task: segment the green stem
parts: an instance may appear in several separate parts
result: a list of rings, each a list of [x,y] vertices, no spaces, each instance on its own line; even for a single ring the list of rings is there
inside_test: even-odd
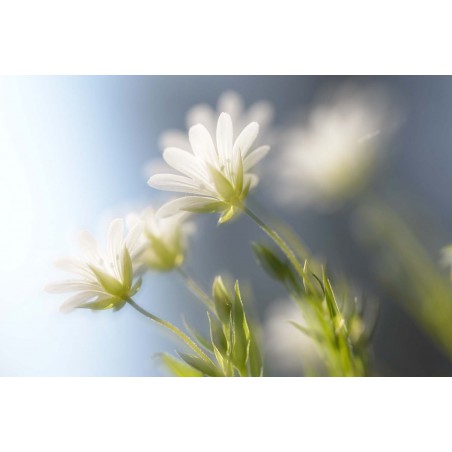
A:
[[[132,306],[136,310],[148,318],[159,324],[163,326],[172,332],[177,336],[188,346],[196,353],[205,361],[213,365],[212,361],[209,358],[196,344],[192,339],[175,326],[168,322],[152,314],[137,304],[130,298],[126,300],[128,304]]]
[[[196,282],[195,280],[191,278],[187,272],[180,267],[176,270],[180,274],[189,290],[212,312],[215,313],[215,309],[214,304],[212,300]]]
[[[245,213],[272,239],[279,247],[289,260],[303,281],[305,280],[306,274],[301,264],[292,250],[278,233],[266,225],[264,221],[259,218],[254,212],[245,205],[243,205],[242,208]]]

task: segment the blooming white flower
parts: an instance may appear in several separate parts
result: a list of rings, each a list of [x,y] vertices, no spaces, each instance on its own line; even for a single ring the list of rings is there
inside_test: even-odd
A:
[[[251,152],[251,149],[259,131],[259,124],[253,121],[245,127],[234,141],[233,136],[233,123],[230,115],[226,113],[221,113],[216,127],[216,147],[210,134],[204,125],[198,124],[190,128],[188,136],[193,153],[174,147],[165,149],[163,156],[167,164],[184,175],[168,174],[158,174],[151,177],[148,182],[149,186],[163,190],[192,194],[169,202],[160,208],[158,212],[159,216],[169,216],[180,211],[207,213],[212,212],[222,212],[219,222],[224,223],[232,218],[240,208],[249,191],[257,185],[258,177],[248,171],[269,152],[269,146],[261,146]]]
[[[178,267],[182,264],[185,258],[187,241],[187,237],[193,230],[193,224],[185,221],[189,213],[182,213],[164,218],[157,216],[153,208],[149,207],[139,214],[133,213],[126,218],[127,224],[131,227],[142,221],[144,225],[143,231],[140,238],[140,247],[142,251],[137,259],[146,267],[153,270],[164,271],[169,271]]]
[[[216,132],[217,118],[223,111],[230,115],[236,130],[241,131],[252,121],[259,123],[261,137],[269,138],[263,135],[268,129],[273,117],[273,108],[269,102],[265,101],[259,101],[254,103],[246,110],[243,100],[239,94],[233,91],[226,91],[219,97],[216,110],[207,104],[200,104],[196,105],[189,110],[186,115],[186,124],[188,129],[194,125],[200,123],[204,125],[213,137]],[[162,134],[159,141],[162,149],[169,147],[176,147],[184,149],[188,149],[190,145],[186,133],[179,130],[168,130]]]
[[[87,231],[80,234],[79,243],[84,255],[84,259],[70,258],[61,258],[54,264],[60,269],[76,274],[78,278],[48,285],[45,290],[55,293],[77,292],[62,305],[61,310],[67,312],[77,308],[88,308],[97,310],[113,308],[118,309],[124,305],[127,299],[133,296],[140,288],[141,280],[138,276],[140,271],[136,262],[136,257],[140,253],[139,240],[143,227],[142,223],[137,222],[124,239],[124,220],[116,219],[110,225],[107,236],[107,253],[101,253],[95,240]]]
[[[377,89],[359,89],[350,85],[345,85],[335,93],[333,99],[318,104],[312,111],[303,125],[290,127],[282,134],[285,138],[282,147],[281,153],[274,157],[279,158],[275,173],[278,178],[276,194],[280,201],[290,206],[299,207],[308,204],[323,207],[328,207],[344,199],[358,190],[364,185],[381,154],[381,150],[384,140],[394,128],[394,109],[390,107],[385,93]]]

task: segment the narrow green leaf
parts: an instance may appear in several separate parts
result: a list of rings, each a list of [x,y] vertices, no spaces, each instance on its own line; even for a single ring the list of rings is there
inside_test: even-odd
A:
[[[240,292],[238,280],[235,285],[235,295],[233,309],[233,328],[234,332],[233,339],[232,358],[234,364],[241,372],[245,370],[249,355],[250,339],[250,333],[244,312],[243,303]]]
[[[259,346],[256,340],[256,337],[253,331],[250,328],[250,335],[249,358],[249,363],[250,375],[253,377],[263,377],[263,364],[262,357]]]
[[[218,369],[204,360],[194,355],[189,355],[178,351],[179,356],[190,366],[208,376],[215,377],[223,376]]]
[[[225,287],[221,276],[216,276],[212,288],[213,297],[215,305],[215,309],[218,316],[220,320],[224,323],[229,323],[231,310],[232,310],[232,303],[228,293]]]
[[[288,271],[289,272],[288,268],[289,264],[280,259],[271,249],[261,244],[257,243],[252,243],[251,245],[254,254],[258,262],[271,277],[278,280],[283,281],[286,279]]]
[[[214,353],[214,351],[211,343],[200,333],[196,330],[188,325],[184,318],[183,322],[185,327],[194,338],[198,341],[199,345],[208,351],[212,353]]]
[[[169,372],[175,376],[180,377],[202,377],[203,373],[200,371],[195,369],[191,366],[175,358],[168,354],[164,353],[164,354],[159,355],[159,357],[166,368]]]

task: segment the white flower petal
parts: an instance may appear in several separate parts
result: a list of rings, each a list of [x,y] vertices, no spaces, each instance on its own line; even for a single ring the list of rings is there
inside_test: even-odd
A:
[[[189,110],[186,116],[186,122],[188,128],[197,124],[201,124],[205,126],[208,131],[213,136],[215,132],[216,123],[217,119],[217,115],[209,105],[205,104],[201,104],[195,106]]]
[[[202,187],[194,181],[186,176],[182,176],[169,174],[160,174],[152,176],[147,183],[152,187],[160,190],[180,192],[183,193],[189,193],[199,195],[206,195],[210,197],[211,193],[207,187]]]
[[[82,251],[82,252],[89,261],[98,265],[102,262],[102,257],[98,249],[98,245],[94,237],[90,233],[86,231],[82,231],[78,238],[79,245]]]
[[[245,117],[246,123],[253,121],[257,122],[262,130],[263,130],[269,125],[273,118],[273,108],[270,102],[264,101],[259,101],[252,105],[248,110]]]
[[[204,161],[216,166],[218,159],[214,144],[211,136],[205,126],[201,124],[197,124],[189,129],[189,139],[194,155]]]
[[[254,174],[249,173],[245,175],[244,180],[244,185],[247,186],[248,186],[249,183],[249,189],[251,190],[256,187],[259,182],[259,180],[258,176]]]
[[[85,278],[95,280],[94,276],[91,271],[87,268],[86,264],[78,259],[74,258],[67,257],[58,259],[54,262],[54,266],[64,271],[77,274]]]
[[[109,255],[110,263],[113,267],[114,273],[119,281],[122,281],[123,277],[122,263],[120,258],[122,253],[124,232],[124,220],[120,218],[116,219],[110,224],[107,235],[108,245],[108,251]]]
[[[69,280],[65,281],[49,284],[45,287],[45,290],[50,293],[63,293],[77,291],[85,291],[87,290],[98,291],[100,294],[103,290],[99,284],[82,280]]]
[[[257,136],[259,131],[259,124],[256,122],[252,122],[245,127],[236,140],[234,144],[234,155],[239,152],[240,152],[243,157],[247,155]]]
[[[221,164],[225,165],[224,164],[231,161],[232,155],[233,133],[233,126],[231,118],[229,114],[222,112],[219,118],[217,126],[216,135],[218,153],[220,160]]]
[[[247,155],[244,160],[243,165],[244,163],[244,171],[248,171],[250,169],[255,165],[263,158],[266,156],[270,149],[270,146],[261,146]]]
[[[177,148],[172,147],[165,149],[163,156],[164,160],[173,168],[191,178],[201,180],[203,183],[208,184],[208,174],[205,167],[205,164],[193,154]]]
[[[140,240],[144,227],[144,222],[140,220],[136,222],[136,223],[129,231],[125,239],[125,245],[131,257],[135,255],[138,247],[140,244]]]
[[[168,217],[176,214],[182,210],[183,211],[186,209],[208,208],[209,206],[213,206],[219,202],[217,199],[208,197],[187,196],[170,201],[162,206],[158,211],[157,215],[161,217]]]
[[[225,91],[220,97],[217,104],[217,110],[221,112],[227,112],[231,117],[233,124],[240,120],[244,107],[243,102],[239,94],[234,91]]]
[[[81,306],[87,302],[92,301],[98,297],[99,297],[99,294],[94,292],[84,291],[86,292],[81,292],[74,295],[67,299],[60,308],[60,312],[68,313]]]

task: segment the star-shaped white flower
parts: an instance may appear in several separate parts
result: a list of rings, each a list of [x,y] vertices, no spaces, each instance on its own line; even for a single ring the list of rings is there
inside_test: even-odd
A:
[[[284,131],[282,148],[275,163],[277,183],[273,192],[283,204],[297,208],[309,205],[320,208],[335,206],[356,193],[368,182],[379,161],[383,156],[384,145],[396,125],[396,113],[384,91],[377,89],[359,89],[351,85],[345,85],[336,92],[334,97],[317,104],[302,124],[290,127]]]
[[[207,104],[198,104],[192,107],[186,114],[186,124],[187,128],[200,123],[204,125],[212,136],[215,134],[218,117],[223,111],[230,115],[237,132],[240,131],[252,121],[258,122],[260,127],[260,138],[268,142],[271,134],[270,125],[274,114],[272,105],[268,102],[263,100],[254,103],[246,109],[243,99],[237,92],[228,90],[222,93],[217,102],[216,109]],[[162,149],[175,146],[184,149],[189,149],[189,144],[186,132],[179,130],[167,130],[161,136],[159,140]]]
[[[77,308],[88,308],[98,310],[113,308],[118,309],[139,290],[141,283],[139,276],[140,270],[139,266],[136,262],[136,257],[140,253],[139,240],[143,226],[142,222],[137,222],[124,239],[124,220],[116,219],[110,225],[107,236],[107,253],[101,253],[95,239],[87,232],[81,233],[79,241],[84,255],[84,259],[70,258],[61,258],[55,264],[58,268],[77,275],[76,279],[68,280],[58,283],[50,284],[45,288],[49,292],[56,293],[77,292],[62,305],[61,310],[67,312]]]
[[[161,207],[158,213],[161,216],[168,216],[180,211],[207,213],[214,212],[221,212],[220,224],[230,220],[240,208],[249,191],[257,185],[259,179],[256,175],[249,172],[269,151],[269,146],[261,146],[254,150],[251,150],[259,130],[259,125],[255,122],[248,124],[241,132],[234,142],[233,137],[233,126],[230,114],[222,113],[218,120],[216,131],[216,146],[207,128],[203,124],[198,124],[190,128],[188,136],[193,153],[174,147],[166,148],[163,155],[166,162],[173,168],[183,174],[158,174],[151,177],[148,182],[150,186],[162,190],[186,193],[191,195],[171,201]]]
[[[149,207],[139,214],[133,213],[129,215],[126,220],[128,225],[131,227],[140,222],[144,222],[144,227],[140,239],[140,247],[142,251],[137,259],[147,268],[159,271],[170,271],[180,266],[183,262],[185,258],[187,241],[187,237],[193,230],[193,224],[185,222],[189,213],[184,212],[168,217],[164,218],[157,216],[155,210]]]

